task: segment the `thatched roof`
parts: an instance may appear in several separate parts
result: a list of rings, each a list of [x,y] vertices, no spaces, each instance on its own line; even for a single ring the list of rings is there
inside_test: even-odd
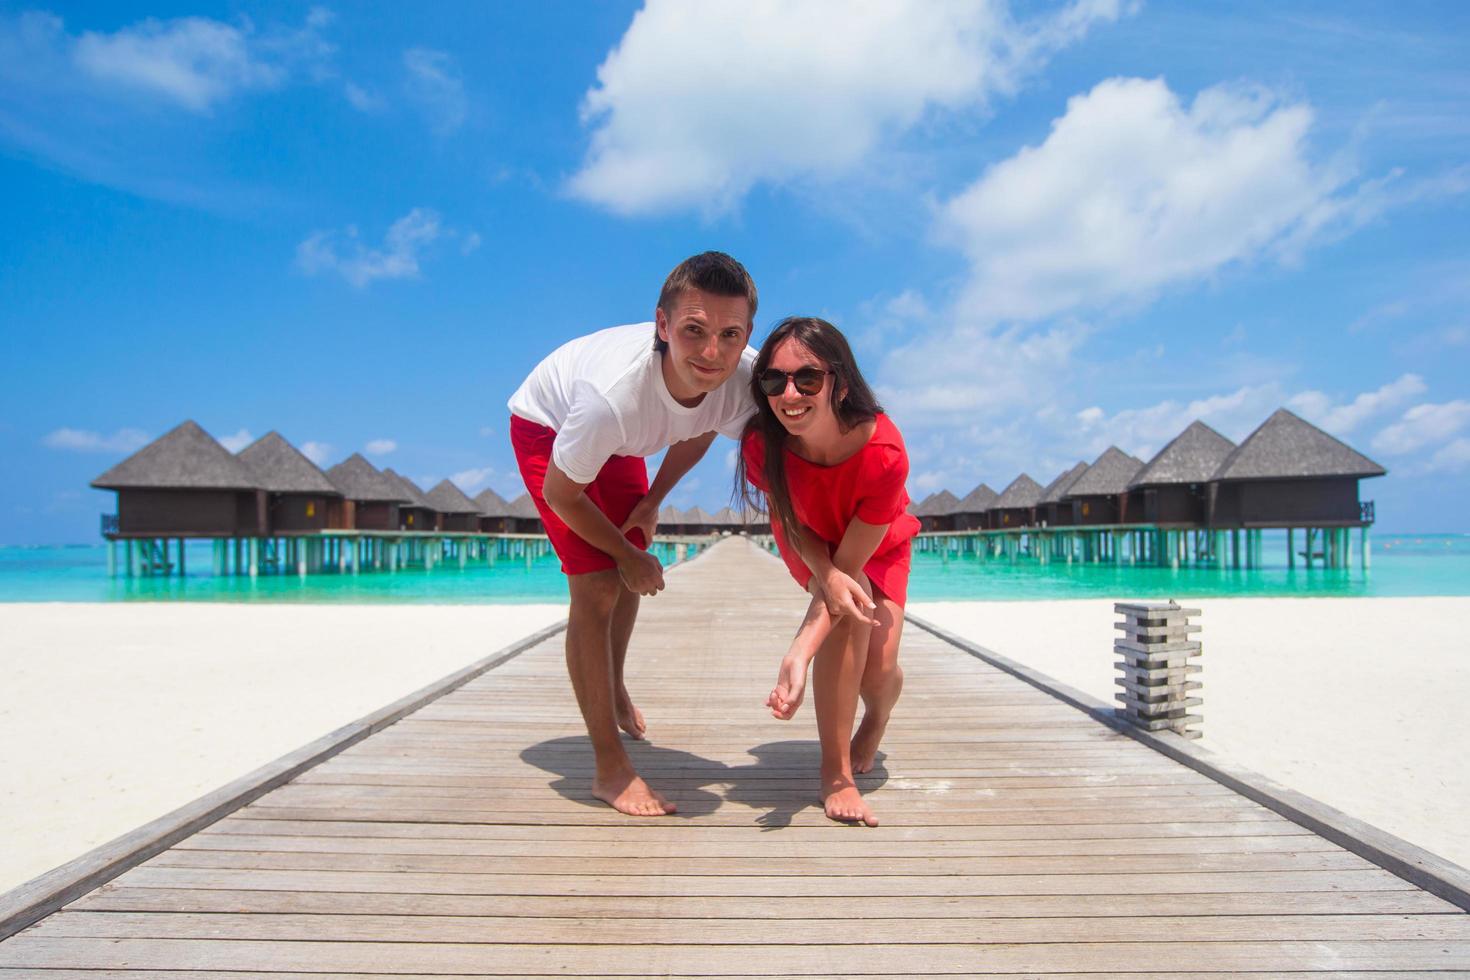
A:
[[[264,489],[274,493],[307,493],[340,496],[340,492],[315,464],[276,432],[272,431],[240,451],[237,456],[246,466]]]
[[[528,493],[524,493],[509,502],[510,517],[540,520],[540,515]]]
[[[360,454],[355,453],[347,459],[325,471],[328,478],[344,497],[351,500],[365,502],[402,502],[406,499],[395,483],[378,470]]]
[[[958,498],[947,490],[941,490],[926,499],[928,509],[924,512],[926,516],[947,516],[957,512],[960,502]]]
[[[176,489],[247,490],[262,489],[259,481],[250,469],[190,419],[137,451],[93,480],[91,485],[103,489]]]
[[[954,513],[975,514],[984,513],[992,508],[999,495],[986,484],[982,482],[958,502]]]
[[[909,513],[915,516],[921,517],[929,515],[929,508],[938,493],[932,493],[920,500],[915,501],[911,499],[909,509]]]
[[[432,508],[441,514],[470,514],[477,515],[481,513],[479,505],[462,492],[459,488],[448,479],[443,479],[424,495]]]
[[[1134,476],[1131,485],[1135,487],[1202,483],[1208,481],[1235,448],[1234,443],[1197,419],[1157,454]]]
[[[684,523],[683,516],[681,511],[669,505],[665,505],[659,509],[658,516],[658,523],[662,524],[673,525]]]
[[[1040,502],[1043,488],[1027,474],[1023,473],[1010,483],[991,506],[990,510],[1036,507]]]
[[[1224,460],[1209,479],[1219,481],[1257,479],[1316,477],[1372,477],[1384,475],[1387,471],[1380,465],[1318,428],[1285,409],[1278,409]]]
[[[1118,495],[1126,491],[1134,477],[1143,468],[1144,462],[1111,445],[1072,485],[1065,495],[1069,497]]]
[[[1044,488],[1041,501],[1042,505],[1060,503],[1062,499],[1076,481],[1090,466],[1085,462],[1079,462],[1061,474],[1051,483]]]
[[[731,507],[725,506],[712,515],[710,523],[720,527],[734,527],[744,525],[744,520]]]
[[[684,517],[686,523],[700,525],[710,525],[713,521],[712,516],[697,505],[685,511]]]
[[[405,506],[429,510],[437,510],[434,506],[426,497],[421,489],[414,483],[390,468],[384,468],[382,475],[388,479],[400,493]]]
[[[487,488],[473,498],[474,503],[479,507],[479,511],[482,516],[494,518],[500,518],[510,516],[508,503],[492,489]]]

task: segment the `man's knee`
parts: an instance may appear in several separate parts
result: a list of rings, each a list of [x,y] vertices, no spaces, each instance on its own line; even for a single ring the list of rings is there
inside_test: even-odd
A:
[[[572,615],[609,615],[626,591],[616,570],[608,570],[572,576],[568,576]]]

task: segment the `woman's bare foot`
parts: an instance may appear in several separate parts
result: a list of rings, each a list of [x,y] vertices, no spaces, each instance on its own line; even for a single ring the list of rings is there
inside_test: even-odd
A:
[[[771,710],[773,716],[781,720],[790,720],[794,715],[803,701],[809,663],[808,659],[788,654],[783,660],[779,670],[776,686],[768,696],[766,704]]]
[[[877,717],[873,711],[866,711],[857,731],[854,735],[850,747],[850,757],[853,771],[860,774],[870,772],[874,766],[877,752],[888,723],[888,717]]]
[[[878,819],[867,805],[859,791],[850,779],[840,778],[829,782],[824,780],[823,802],[825,814],[831,820],[847,823],[861,823],[872,828],[878,826]]]
[[[615,715],[617,723],[620,729],[636,740],[644,740],[646,731],[646,725],[644,717],[639,709],[633,704],[625,689],[619,693],[615,703]]]
[[[634,816],[660,816],[676,813],[677,806],[651,789],[631,768],[606,777],[600,775],[593,778],[592,795],[622,813]]]

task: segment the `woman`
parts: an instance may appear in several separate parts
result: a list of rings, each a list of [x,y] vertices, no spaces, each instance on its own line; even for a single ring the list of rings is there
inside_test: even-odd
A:
[[[821,794],[828,818],[874,826],[879,822],[856,788],[854,774],[870,771],[903,681],[897,658],[910,563],[908,546],[920,523],[907,512],[907,457],[900,434],[881,409],[857,367],[846,339],[832,324],[818,318],[794,317],[782,321],[765,341],[753,366],[752,387],[758,410],[745,430],[736,478],[747,501],[758,504],[745,482],[762,492],[780,554],[796,580],[813,595],[804,620],[781,665],[776,685],[766,702],[777,718],[790,719],[803,699],[808,666],[815,658],[814,696],[821,747]],[[859,696],[866,709],[855,736],[851,730]]]

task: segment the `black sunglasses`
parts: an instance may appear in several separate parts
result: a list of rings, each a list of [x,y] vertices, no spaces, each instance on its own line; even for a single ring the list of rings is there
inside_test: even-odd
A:
[[[795,385],[796,389],[800,394],[809,396],[818,394],[822,390],[826,376],[835,373],[829,370],[823,370],[813,367],[802,367],[791,373],[775,369],[767,369],[759,376],[758,383],[762,392],[768,396],[779,396],[785,392],[789,378]]]

